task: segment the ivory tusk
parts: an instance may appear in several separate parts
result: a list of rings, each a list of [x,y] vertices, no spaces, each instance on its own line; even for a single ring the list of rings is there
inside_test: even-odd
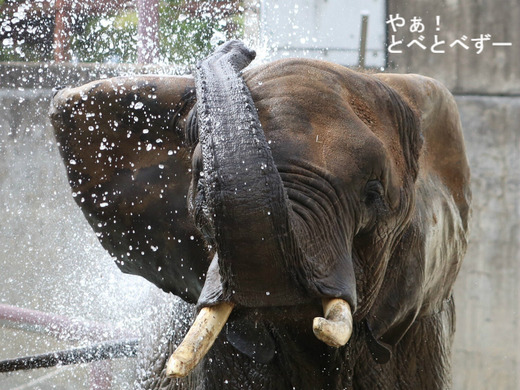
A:
[[[325,318],[321,317],[314,318],[313,323],[313,330],[316,337],[331,347],[340,347],[346,345],[352,334],[352,325],[353,323],[351,310],[349,304],[343,299],[334,298],[332,299],[323,299],[322,302]]]
[[[166,367],[166,375],[170,378],[178,378],[187,376],[197,365],[207,353],[213,344],[229,317],[235,304],[228,302],[223,302],[215,306],[202,308],[184,339],[168,360]]]

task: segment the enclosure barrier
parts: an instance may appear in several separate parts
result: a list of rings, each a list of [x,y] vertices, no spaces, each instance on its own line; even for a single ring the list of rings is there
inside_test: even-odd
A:
[[[129,357],[133,357],[137,354],[138,339],[131,339],[127,340],[117,340],[104,342],[81,348],[76,348],[32,356],[28,356],[0,361],[0,373],[40,368],[47,368],[62,365],[78,364],[110,359]]]
[[[101,323],[74,320],[67,317],[13,306],[0,303],[0,323],[7,323],[7,326],[24,330],[49,334],[59,339],[75,339],[86,338],[99,340],[87,346],[69,349],[31,356],[27,356],[0,361],[0,373],[12,372],[16,371],[84,363],[137,356],[138,339],[129,333]]]

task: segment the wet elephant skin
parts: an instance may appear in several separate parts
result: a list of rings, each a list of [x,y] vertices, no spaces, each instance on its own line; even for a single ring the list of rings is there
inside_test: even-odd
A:
[[[321,60],[287,59],[243,70],[255,55],[237,42],[228,43],[199,65],[194,77],[139,76],[110,79],[59,91],[54,98],[51,116],[75,199],[101,241],[123,271],[137,274],[198,307],[230,301],[237,307],[208,355],[187,379],[165,380],[163,366],[147,362],[156,369],[141,381],[142,386],[166,388],[353,389],[443,389],[451,387],[450,353],[454,327],[452,288],[466,248],[470,200],[469,173],[457,109],[451,94],[437,81],[416,75],[364,74]],[[311,319],[322,314],[321,299],[341,297],[353,308],[354,332],[347,346],[332,349],[313,336]]]

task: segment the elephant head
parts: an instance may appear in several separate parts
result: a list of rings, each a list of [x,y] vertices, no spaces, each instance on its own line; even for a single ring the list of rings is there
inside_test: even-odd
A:
[[[313,388],[369,383],[409,358],[413,343],[440,326],[443,340],[432,341],[433,355],[447,353],[453,329],[445,324],[452,319],[451,289],[465,250],[470,195],[469,174],[456,106],[449,92],[436,81],[419,76],[362,74],[334,64],[315,60],[287,59],[242,72],[255,55],[238,41],[228,42],[197,66],[195,77],[154,77],[118,78],[61,91],[55,96],[51,116],[76,200],[106,248],[113,254],[122,270],[142,275],[157,285],[197,305],[201,311],[187,337],[170,360],[166,373],[171,376],[186,376],[217,341],[216,350],[227,350],[228,341],[237,351],[237,363],[261,372],[266,377],[283,376],[284,386],[303,387],[311,379]],[[383,381],[408,381],[412,386],[435,382],[436,369],[427,369],[423,376],[390,375]],[[232,359],[214,353],[209,361]],[[287,366],[290,373],[281,374],[276,367]],[[442,376],[437,383],[449,382],[449,375]],[[225,336],[218,334],[227,321]],[[207,358],[204,369],[213,370]]]

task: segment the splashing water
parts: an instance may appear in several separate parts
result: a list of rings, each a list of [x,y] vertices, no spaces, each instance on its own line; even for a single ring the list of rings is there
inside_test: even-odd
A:
[[[186,73],[195,63],[224,41],[233,38],[241,38],[258,53],[255,64],[290,55],[325,58],[334,46],[335,31],[319,29],[328,9],[317,9],[297,1],[229,1],[219,9],[212,8],[209,2],[193,2],[195,7],[181,7],[185,2],[178,0],[160,1],[159,52],[155,67],[142,68],[127,64],[137,61],[137,12],[133,2],[127,8],[116,6],[90,12],[91,1],[76,1],[65,19],[71,33],[67,52],[74,66],[54,64],[52,45],[54,31],[53,8],[57,3],[53,0],[0,2],[0,61],[24,61],[20,64],[0,62],[0,236],[0,305],[7,305],[64,316],[79,323],[90,322],[105,324],[116,333],[141,337],[152,337],[145,329],[161,327],[160,323],[149,323],[151,317],[170,325],[157,311],[164,310],[166,316],[175,308],[186,314],[177,318],[177,328],[190,321],[190,311],[175,299],[166,295],[142,278],[121,273],[109,255],[101,246],[71,195],[65,172],[47,116],[53,87],[60,85],[79,85],[95,79],[144,72],[170,74]],[[53,385],[62,388],[95,388],[103,375],[113,376],[109,383],[113,389],[127,389],[135,377],[135,359],[119,359],[111,361],[111,369],[104,363],[43,369],[0,375],[0,388],[27,389]],[[21,327],[0,318],[0,360],[89,345],[94,341],[92,335],[69,332],[56,333],[51,329]],[[100,153],[112,146],[101,142]],[[133,109],[140,110],[143,103],[137,102]],[[108,332],[100,338],[111,338],[114,334]],[[346,63],[351,60],[346,57],[337,62]],[[341,53],[352,49],[340,47]],[[360,30],[355,26],[352,35]],[[79,64],[85,61],[98,63]]]

